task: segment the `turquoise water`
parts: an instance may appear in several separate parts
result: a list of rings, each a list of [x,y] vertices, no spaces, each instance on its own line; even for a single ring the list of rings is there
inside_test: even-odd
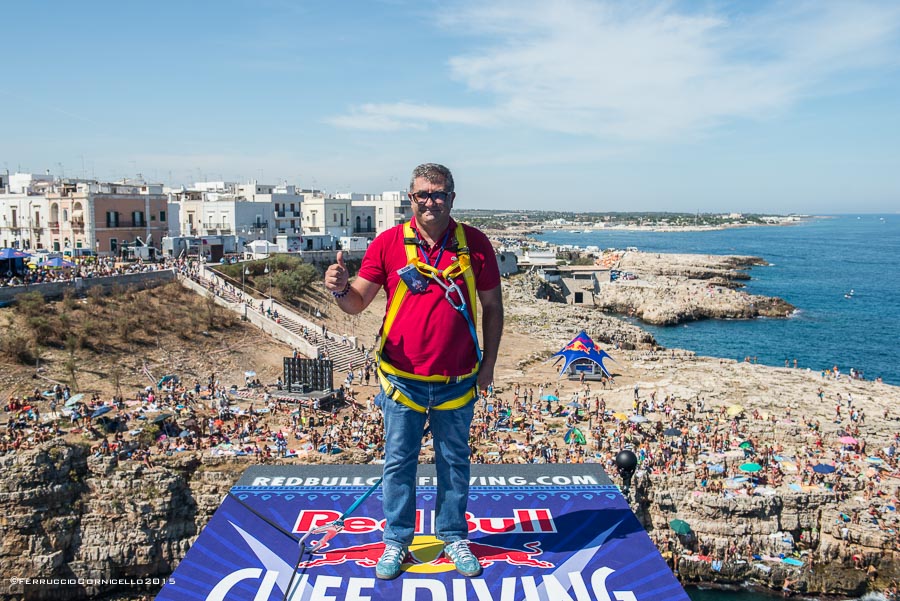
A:
[[[783,297],[799,310],[789,319],[709,320],[670,327],[645,326],[664,346],[691,349],[702,355],[738,359],[755,355],[759,363],[783,367],[785,359],[798,359],[799,367],[819,370],[838,365],[844,374],[852,367],[862,371],[866,380],[881,376],[885,382],[900,386],[900,365],[896,348],[900,328],[900,215],[844,215],[812,219],[793,226],[754,227],[706,232],[649,232],[615,231],[591,233],[549,232],[537,237],[552,243],[605,248],[635,246],[643,251],[656,252],[753,255],[761,257],[772,265],[752,268],[746,289],[749,293]],[[850,299],[844,297],[851,290],[855,291]]]

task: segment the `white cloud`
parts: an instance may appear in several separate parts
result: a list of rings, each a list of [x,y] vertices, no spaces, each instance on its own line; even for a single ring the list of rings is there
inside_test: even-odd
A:
[[[699,134],[732,119],[763,119],[789,109],[804,97],[830,93],[841,86],[858,85],[877,68],[896,67],[900,6],[892,4],[795,2],[741,5],[747,13],[689,10],[675,3],[519,0],[458,6],[439,20],[444,27],[472,38],[476,44],[449,58],[447,76],[462,83],[483,105],[471,108],[404,102],[362,105],[329,120],[340,127],[383,130],[426,127],[434,123],[487,127],[525,127],[613,140],[649,140]]]
[[[465,125],[489,125],[496,120],[492,110],[459,108],[424,105],[405,102],[379,104],[366,104],[353,108],[349,114],[330,118],[326,121],[340,127],[384,131],[391,131],[405,129],[425,129],[429,123]]]

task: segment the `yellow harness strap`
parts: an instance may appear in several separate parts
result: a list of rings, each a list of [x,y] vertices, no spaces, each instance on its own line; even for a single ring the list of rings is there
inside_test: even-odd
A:
[[[397,318],[404,299],[408,293],[408,288],[405,282],[401,279],[390,302],[383,325],[380,344],[377,352],[379,380],[386,395],[399,402],[413,409],[424,413],[426,409],[410,399],[388,381],[385,374],[415,380],[436,383],[455,383],[472,377],[478,373],[479,364],[470,373],[460,376],[424,376],[403,371],[389,364],[383,356],[382,351],[393,323]],[[419,259],[416,235],[409,221],[403,225],[403,234],[408,264],[414,264],[418,271],[430,278],[439,277],[449,280],[462,275],[468,292],[467,309],[471,311],[472,322],[477,323],[476,285],[465,234],[462,224],[456,224],[455,235],[457,246],[457,260],[446,269],[442,271],[423,262]],[[466,405],[475,395],[474,385],[466,394],[433,407],[439,410],[455,409]]]

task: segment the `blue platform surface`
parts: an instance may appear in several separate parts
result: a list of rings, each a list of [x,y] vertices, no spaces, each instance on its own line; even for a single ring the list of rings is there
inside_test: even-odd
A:
[[[226,497],[159,595],[158,601],[372,601],[384,599],[398,601],[685,601],[689,599],[630,509],[624,497],[598,464],[473,466],[468,510],[470,547],[485,568],[479,578],[463,578],[442,555],[442,543],[434,536],[433,521],[437,481],[433,465],[419,465],[417,495],[417,532],[399,578],[391,581],[376,580],[374,567],[382,551],[383,514],[381,488],[377,488],[345,521],[344,529],[320,549],[300,555],[299,539],[309,530],[338,518],[380,478],[381,466],[255,466],[248,469]]]

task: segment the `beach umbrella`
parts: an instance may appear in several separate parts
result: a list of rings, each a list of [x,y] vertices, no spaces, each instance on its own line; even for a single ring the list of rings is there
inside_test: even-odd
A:
[[[642,423],[649,421],[649,419],[644,416],[640,415],[633,415],[629,417],[629,421],[633,423],[639,424]]]
[[[53,268],[70,268],[75,267],[75,264],[60,257],[52,257],[54,258],[47,259],[39,263],[40,267]]]
[[[575,427],[573,427],[568,429],[564,436],[565,443],[569,444],[573,442],[577,444],[585,444],[586,440],[581,430]]]
[[[82,392],[77,394],[73,395],[66,401],[65,406],[68,407],[72,407],[83,399],[84,395]]]
[[[841,444],[850,445],[854,445],[858,443],[858,440],[851,436],[843,436],[837,439]]]
[[[711,473],[723,473],[725,470],[724,466],[721,464],[711,464],[707,466],[709,467],[708,468]]]
[[[547,400],[552,401],[559,401],[559,398],[555,395],[545,395],[540,399],[547,401]]]
[[[624,413],[620,412],[618,412],[611,415],[615,418],[620,421],[623,421],[628,419],[628,415]]]
[[[868,457],[867,456],[866,461],[873,464],[882,464],[883,460],[877,457]]]
[[[680,436],[681,434],[681,430],[673,427],[674,428],[669,428],[663,431],[664,436],[669,437],[673,437]]]
[[[760,464],[753,462],[748,462],[750,463],[745,463],[740,466],[739,469],[744,472],[749,473],[755,473],[761,471],[762,467]]]
[[[749,441],[745,441],[741,443],[740,442],[739,448],[748,450],[753,449],[753,444]]]
[[[744,409],[742,405],[737,404],[733,404],[727,408],[726,412],[728,416],[733,417],[743,413]]]
[[[168,413],[164,413],[159,415],[151,421],[154,425],[160,423],[173,416],[173,414]]]
[[[827,464],[817,464],[812,467],[814,472],[822,474],[830,474],[836,471],[836,469],[834,466]]]
[[[31,255],[16,249],[10,248],[4,248],[0,250],[0,260],[4,260],[17,259],[22,258],[22,259],[31,257]]]
[[[99,417],[109,412],[113,409],[111,406],[105,406],[107,405],[96,408],[91,415],[91,419]]]
[[[674,519],[669,522],[670,527],[677,535],[685,535],[691,533],[691,527],[686,521],[678,519]]]
[[[565,406],[571,407],[575,407],[573,408],[580,409],[584,406],[580,403],[575,401],[571,401]]]

